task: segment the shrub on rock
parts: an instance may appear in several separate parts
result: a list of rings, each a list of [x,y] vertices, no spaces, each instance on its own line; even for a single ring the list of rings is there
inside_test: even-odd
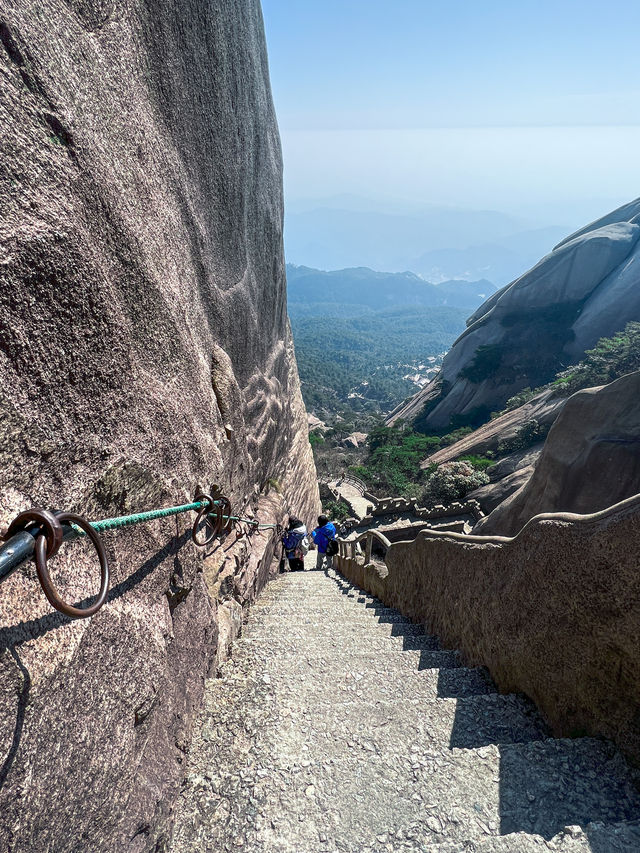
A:
[[[425,506],[430,507],[440,502],[447,504],[462,498],[471,491],[490,482],[487,474],[474,468],[468,461],[458,461],[441,464],[430,476],[422,497]]]

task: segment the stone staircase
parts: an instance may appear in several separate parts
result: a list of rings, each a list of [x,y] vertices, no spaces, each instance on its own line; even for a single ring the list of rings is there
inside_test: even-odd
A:
[[[354,516],[360,521],[366,516],[372,505],[372,500],[364,497],[361,488],[353,481],[346,479],[339,479],[331,481],[327,484],[329,488],[336,496],[341,498],[346,502]]]
[[[520,695],[499,695],[485,670],[464,668],[456,652],[439,648],[438,640],[336,575],[313,572],[283,574],[270,584],[254,608],[221,678],[208,681],[205,705],[192,746],[170,851],[177,853],[201,851],[263,851],[269,853],[416,851],[423,853],[524,853],[549,849],[576,853],[640,852],[640,800],[633,773],[610,743],[590,738],[553,739],[532,704]]]

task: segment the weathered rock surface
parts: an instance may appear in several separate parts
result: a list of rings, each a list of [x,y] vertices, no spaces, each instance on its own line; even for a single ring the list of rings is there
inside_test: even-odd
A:
[[[311,413],[307,413],[307,420],[309,431],[317,430],[322,431],[328,430],[329,428],[323,421]]]
[[[217,481],[239,511],[265,522],[281,521],[287,506],[310,523],[318,509],[317,489],[286,311],[282,226],[281,154],[270,94],[261,14],[257,0],[242,3],[157,0],[47,0],[39,5],[0,0],[0,528],[23,508],[40,505],[78,511],[92,519],[182,502]],[[109,602],[93,619],[73,623],[51,610],[29,566],[3,583],[0,606],[0,850],[143,853],[163,846],[207,672],[238,627],[241,606],[254,598],[272,570],[273,530],[236,540],[234,533],[203,558],[188,541],[191,518],[183,516],[105,536],[114,575]],[[96,589],[96,559],[80,545],[68,545],[51,566],[60,594],[75,602]]]
[[[358,432],[353,432],[342,441],[343,446],[356,449],[362,445],[366,441],[367,435],[366,433]]]
[[[497,480],[470,492],[468,497],[477,500],[485,514],[490,513],[529,481],[534,471],[535,465],[526,465]]]
[[[636,762],[640,761],[640,577],[637,566],[640,549],[640,495],[594,515],[559,514],[533,519],[514,539],[424,531],[412,542],[393,543],[387,551],[383,570],[338,558],[338,568],[361,587],[440,637],[444,647],[459,649],[468,665],[486,665],[501,692],[525,692],[542,711],[556,735],[573,736],[580,734],[610,737]]]
[[[551,430],[532,474],[519,490],[498,506],[473,529],[484,534],[514,535],[531,517],[544,512],[560,512],[593,513],[640,492],[640,372],[635,372],[602,387],[583,390],[570,397]]]
[[[439,376],[390,416],[390,422],[401,419],[414,421],[422,429],[446,428],[454,414],[478,422],[500,407],[511,396],[524,387],[536,387],[548,381],[562,367],[576,362],[600,337],[612,335],[640,315],[640,198],[571,235],[527,273],[489,298],[468,321],[468,327],[445,357]]]
[[[535,420],[542,427],[550,426],[555,420],[566,402],[567,397],[560,397],[552,390],[546,390],[535,396],[530,401],[491,420],[453,444],[443,448],[430,456],[421,463],[423,470],[433,464],[440,464],[452,461],[464,455],[483,455],[488,450],[495,451],[500,443],[513,439],[524,424]]]
[[[466,498],[478,501],[484,513],[489,513],[527,482],[532,475],[543,446],[541,442],[530,447],[510,454],[485,470],[490,479],[489,483],[474,490],[468,494]]]

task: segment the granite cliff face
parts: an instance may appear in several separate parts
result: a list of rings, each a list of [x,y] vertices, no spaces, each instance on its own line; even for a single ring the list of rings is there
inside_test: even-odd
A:
[[[587,389],[576,393],[567,400],[551,430],[529,479],[513,494],[500,504],[474,527],[474,534],[514,535],[533,517],[541,513],[552,512],[594,513],[640,492],[640,436],[637,431],[640,420],[640,371],[623,377],[603,387]]]
[[[400,419],[410,420],[423,430],[446,428],[454,415],[470,423],[482,422],[511,396],[524,387],[536,387],[548,381],[563,367],[574,363],[603,336],[610,336],[640,316],[640,198],[567,238],[527,273],[488,299],[468,321],[468,327],[445,357],[440,374],[420,392],[391,415],[390,423]]]
[[[318,494],[286,310],[282,228],[281,156],[269,85],[259,1],[46,0],[38,5],[0,0],[0,346],[0,528],[22,509],[38,504],[100,518],[189,500],[197,487],[218,482],[236,510],[265,522],[280,522],[288,508],[309,522],[318,509]],[[205,677],[237,629],[243,611],[273,572],[274,531],[237,539],[234,534],[202,556],[189,542],[190,517],[181,516],[104,537],[113,566],[109,603],[92,619],[72,623],[49,607],[29,565],[12,576],[0,590],[0,849],[144,853],[163,848]],[[60,593],[76,602],[96,589],[96,558],[81,546],[67,545],[51,565]]]

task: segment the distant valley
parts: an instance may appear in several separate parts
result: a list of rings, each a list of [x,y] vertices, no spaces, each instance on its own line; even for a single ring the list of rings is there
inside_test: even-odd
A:
[[[404,399],[418,390],[437,373],[445,353],[465,328],[465,321],[497,288],[489,282],[448,281],[435,285],[411,273],[382,273],[365,268],[330,271],[287,265],[288,303],[304,397],[308,409],[324,419],[330,420],[337,415],[352,418],[355,413],[386,414]]]

